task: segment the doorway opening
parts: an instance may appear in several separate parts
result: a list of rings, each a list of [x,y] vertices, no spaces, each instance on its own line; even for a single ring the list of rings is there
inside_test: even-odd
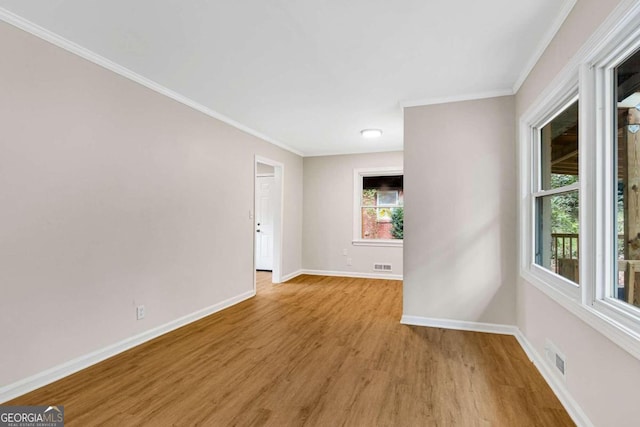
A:
[[[256,155],[254,173],[255,177],[254,196],[254,289],[258,290],[257,282],[259,278],[261,283],[265,283],[267,274],[271,274],[271,283],[276,284],[281,282],[282,260],[282,226],[283,194],[283,179],[284,167],[281,163]]]

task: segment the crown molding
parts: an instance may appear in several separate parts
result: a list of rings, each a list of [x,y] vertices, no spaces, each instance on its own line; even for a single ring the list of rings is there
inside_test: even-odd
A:
[[[577,2],[577,0],[566,0],[555,20],[544,35],[533,52],[520,74],[512,89],[512,93],[516,94],[531,72],[551,42],[565,21]]]
[[[511,88],[503,89],[492,91],[473,93],[444,97],[437,97],[414,100],[400,101],[399,105],[403,108],[425,106],[432,105],[466,101],[490,98],[514,95],[514,93]]]
[[[550,43],[558,32],[577,2],[577,0],[565,0],[564,4],[561,9],[557,17],[546,32],[529,58],[516,81],[512,87],[508,89],[466,94],[448,97],[438,97],[414,100],[409,100],[398,102],[402,108],[432,105],[481,99],[512,95],[516,94],[539,60]]]
[[[162,85],[135,72],[84,47],[42,27],[12,12],[0,7],[0,20],[74,54],[95,64],[113,72],[150,89],[204,114],[227,124],[246,133],[300,156],[304,158],[304,153],[238,122]]]
[[[313,151],[305,153],[304,157],[323,157],[327,156],[348,155],[354,155],[373,154],[382,153],[403,152],[405,147],[401,146],[402,147],[396,147],[380,149],[367,150],[341,151]]]

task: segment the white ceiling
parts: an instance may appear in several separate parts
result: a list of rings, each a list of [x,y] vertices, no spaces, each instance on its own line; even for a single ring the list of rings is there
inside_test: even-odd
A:
[[[51,40],[59,36],[84,48],[75,47],[58,38],[57,43],[88,57],[145,83],[266,139],[304,155],[312,155],[401,150],[403,146],[402,106],[511,94],[518,88],[576,0],[269,0],[189,0],[48,0],[44,1],[0,0],[0,17]],[[358,132],[365,128],[381,128],[385,134],[378,140],[363,140]]]

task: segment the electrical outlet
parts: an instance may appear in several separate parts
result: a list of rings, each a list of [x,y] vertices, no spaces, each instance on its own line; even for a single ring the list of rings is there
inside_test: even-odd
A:
[[[136,307],[136,316],[137,320],[142,320],[145,316],[145,307],[144,305],[140,305]]]
[[[348,252],[346,248],[342,250],[342,254],[343,256],[347,256],[348,254]]]
[[[352,265],[352,258],[347,258],[347,265],[350,266]]]

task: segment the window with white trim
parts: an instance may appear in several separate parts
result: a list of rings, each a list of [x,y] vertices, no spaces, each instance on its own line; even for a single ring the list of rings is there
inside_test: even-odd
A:
[[[535,175],[532,202],[535,215],[535,263],[577,285],[579,281],[579,173],[578,162],[579,158],[578,135],[578,100],[572,100],[569,105],[565,106],[545,124],[535,129],[534,142]]]
[[[640,355],[640,29],[636,23],[640,17],[640,5],[633,7],[612,27],[602,31],[558,76],[551,87],[520,117],[520,273],[527,281],[639,359]]]
[[[605,297],[626,303],[626,309],[640,307],[640,137],[639,133],[640,129],[640,48],[611,68],[612,98],[610,103],[613,127],[611,150],[613,161],[611,201],[613,213],[613,224],[610,224],[611,241],[612,247],[608,248],[613,260],[613,279],[610,285],[605,291]]]
[[[376,168],[374,169],[355,169],[354,174],[354,244],[369,245],[401,246],[403,238],[403,171],[399,168]]]

